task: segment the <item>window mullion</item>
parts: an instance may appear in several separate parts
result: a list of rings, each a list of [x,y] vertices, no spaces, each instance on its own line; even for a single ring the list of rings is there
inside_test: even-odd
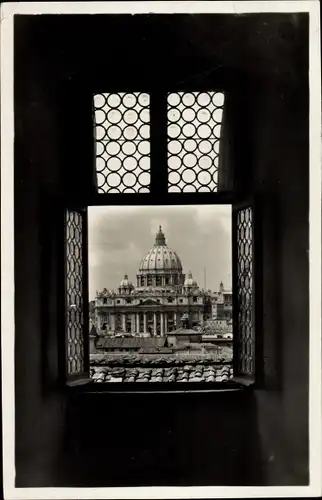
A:
[[[150,118],[151,162],[151,193],[153,196],[162,197],[167,195],[168,188],[167,159],[167,96],[166,92],[162,92],[157,90],[153,90],[150,95]]]

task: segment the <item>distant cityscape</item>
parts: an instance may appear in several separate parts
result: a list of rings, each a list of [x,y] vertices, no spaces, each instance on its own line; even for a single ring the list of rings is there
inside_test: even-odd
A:
[[[116,292],[106,288],[96,292],[95,299],[89,303],[90,317],[89,332],[90,342],[91,374],[96,381],[137,381],[142,373],[141,381],[160,381],[160,373],[164,374],[162,380],[178,381],[178,368],[174,379],[174,367],[181,367],[181,381],[197,381],[199,372],[189,368],[201,363],[209,375],[207,380],[214,381],[218,379],[216,370],[210,369],[209,365],[231,362],[233,333],[232,322],[232,290],[225,288],[223,282],[219,282],[217,291],[206,290],[199,287],[191,271],[184,273],[181,260],[177,253],[168,246],[164,232],[160,226],[153,245],[142,259],[134,283],[126,273]],[[224,375],[229,378],[231,374],[231,366],[225,366]],[[165,364],[168,368],[168,376],[164,377]],[[206,380],[204,375],[198,379]],[[113,370],[117,377],[112,376]]]

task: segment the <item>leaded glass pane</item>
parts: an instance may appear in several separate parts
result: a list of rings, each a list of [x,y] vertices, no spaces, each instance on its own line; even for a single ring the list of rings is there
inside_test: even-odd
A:
[[[132,92],[134,93],[110,93],[94,95],[95,127],[96,155],[96,169],[98,193],[144,193],[150,191],[150,96],[146,93]]]
[[[217,192],[218,186],[219,148],[224,100],[224,94],[220,92],[177,92],[167,94],[167,115],[168,125],[167,129],[168,141],[168,192]]]
[[[66,210],[65,218],[66,230],[65,236],[66,240],[66,252],[65,256],[66,260],[66,293],[67,319],[67,372],[69,376],[81,374],[84,370],[84,338],[83,295],[83,222],[84,213],[71,210]]]
[[[236,215],[236,227],[237,233],[236,237],[237,251],[237,260],[236,267],[237,277],[237,335],[238,339],[237,358],[237,373],[245,375],[254,376],[254,329],[253,306],[253,241],[252,234],[253,214],[251,206],[238,211]]]

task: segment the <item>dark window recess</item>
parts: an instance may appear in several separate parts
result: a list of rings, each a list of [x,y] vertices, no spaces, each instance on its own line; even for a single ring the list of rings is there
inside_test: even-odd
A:
[[[103,304],[107,304],[107,298],[103,298]]]

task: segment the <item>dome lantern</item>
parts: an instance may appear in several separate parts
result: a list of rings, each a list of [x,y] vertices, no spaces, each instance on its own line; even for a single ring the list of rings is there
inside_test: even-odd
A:
[[[159,231],[156,235],[155,246],[165,246],[166,244],[165,236],[162,230],[161,224],[159,227]]]

